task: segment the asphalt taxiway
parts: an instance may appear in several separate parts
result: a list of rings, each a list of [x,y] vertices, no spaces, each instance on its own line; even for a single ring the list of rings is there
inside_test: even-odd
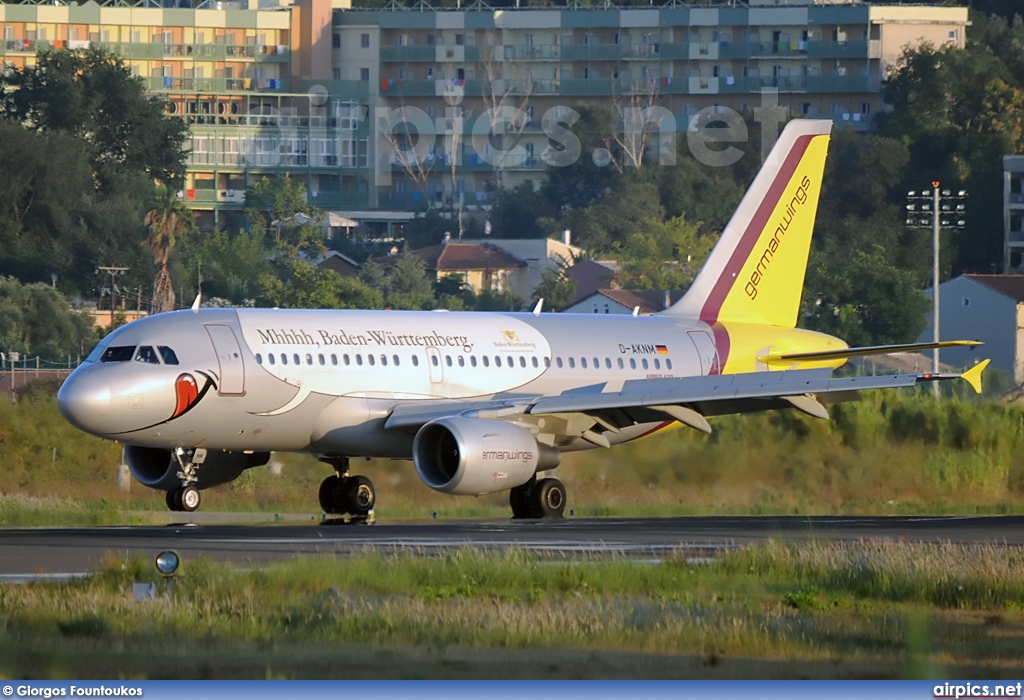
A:
[[[304,554],[346,556],[369,549],[430,554],[461,547],[492,549],[516,547],[557,555],[616,553],[629,556],[657,556],[679,551],[696,556],[711,556],[725,548],[741,546],[766,539],[844,541],[887,539],[937,543],[1024,545],[1024,516],[914,517],[746,517],[713,516],[633,519],[601,518],[568,518],[558,521],[486,521],[466,520],[339,525],[309,524],[226,525],[172,524],[161,526],[0,529],[0,578],[30,575],[76,574],[95,570],[107,554],[153,557],[164,549],[174,549],[186,560],[198,556],[245,565],[260,564]]]

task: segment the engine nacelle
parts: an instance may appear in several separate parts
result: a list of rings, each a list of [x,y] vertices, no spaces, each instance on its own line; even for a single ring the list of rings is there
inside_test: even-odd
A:
[[[143,485],[157,490],[170,491],[180,487],[180,481],[177,475],[179,466],[171,450],[136,446],[127,446],[125,454],[125,459],[134,478]],[[232,481],[247,469],[264,465],[269,461],[270,453],[266,452],[248,454],[240,453],[210,451],[196,473],[198,480],[196,486],[200,489],[205,489]]]
[[[557,467],[561,458],[557,449],[539,444],[528,430],[503,421],[460,417],[448,417],[433,421],[423,426],[416,435],[413,446],[413,459],[417,472],[426,485],[441,492],[458,495],[479,495],[500,492],[526,483],[537,471]]]

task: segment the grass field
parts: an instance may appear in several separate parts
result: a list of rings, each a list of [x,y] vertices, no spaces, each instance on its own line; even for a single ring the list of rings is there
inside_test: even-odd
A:
[[[715,431],[710,437],[685,428],[617,448],[567,455],[557,473],[569,487],[569,506],[577,515],[762,514],[951,514],[1024,512],[1024,411],[1007,403],[949,398],[939,401],[926,392],[872,392],[861,401],[831,407],[833,419],[823,422],[789,411],[711,419]],[[164,510],[163,496],[134,483],[126,494],[115,486],[121,448],[78,432],[63,421],[52,398],[39,396],[16,404],[0,403],[0,447],[5,467],[0,472],[0,523],[37,525],[131,522],[130,511]],[[276,454],[269,466],[248,471],[234,483],[205,492],[203,509],[315,513],[317,487],[330,469],[309,457]],[[466,517],[505,517],[509,513],[505,494],[478,498],[452,497],[433,492],[420,482],[410,462],[353,462],[354,471],[370,475],[378,489],[378,518]]]
[[[493,555],[462,551],[439,557],[364,555],[346,559],[305,558],[248,572],[205,561],[187,562],[184,575],[150,601],[135,602],[131,584],[154,579],[149,561],[111,559],[94,578],[66,583],[0,584],[0,675],[23,678],[349,678],[800,677],[859,678],[1019,676],[1024,670],[1024,554],[1009,548],[880,544],[769,544],[726,554],[709,565],[671,557],[660,562],[550,559],[514,550]]]

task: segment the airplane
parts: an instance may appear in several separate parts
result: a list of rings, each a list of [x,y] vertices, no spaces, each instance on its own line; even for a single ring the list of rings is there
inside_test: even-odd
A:
[[[568,497],[563,482],[549,475],[565,452],[614,446],[682,426],[710,433],[709,416],[788,408],[826,419],[828,403],[855,399],[859,391],[963,377],[979,392],[985,360],[966,372],[836,378],[832,373],[851,356],[979,343],[970,340],[851,349],[838,338],[796,327],[831,126],[828,120],[792,120],[784,129],[691,287],[677,303],[655,315],[541,314],[542,300],[531,313],[216,308],[183,310],[139,319],[108,334],[60,387],[58,405],[68,422],[85,432],[124,444],[131,473],[144,486],[165,491],[170,510],[192,512],[200,506],[200,490],[232,481],[245,470],[266,464],[273,450],[313,454],[335,470],[319,487],[319,503],[325,514],[357,518],[371,516],[376,500],[375,486],[364,476],[349,473],[351,457],[411,459],[420,478],[431,489],[458,496],[507,492],[514,519],[561,517]]]

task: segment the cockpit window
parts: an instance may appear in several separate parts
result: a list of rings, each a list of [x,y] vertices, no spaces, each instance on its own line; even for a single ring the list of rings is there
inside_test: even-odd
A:
[[[165,364],[170,365],[178,365],[179,363],[175,353],[171,348],[164,346],[159,346],[158,349],[161,356]]]
[[[151,364],[160,364],[160,361],[155,350],[150,346],[140,346],[135,356],[135,361]]]
[[[100,362],[106,363],[121,362],[126,362],[132,359],[135,352],[136,346],[113,346],[107,348],[100,358]]]

